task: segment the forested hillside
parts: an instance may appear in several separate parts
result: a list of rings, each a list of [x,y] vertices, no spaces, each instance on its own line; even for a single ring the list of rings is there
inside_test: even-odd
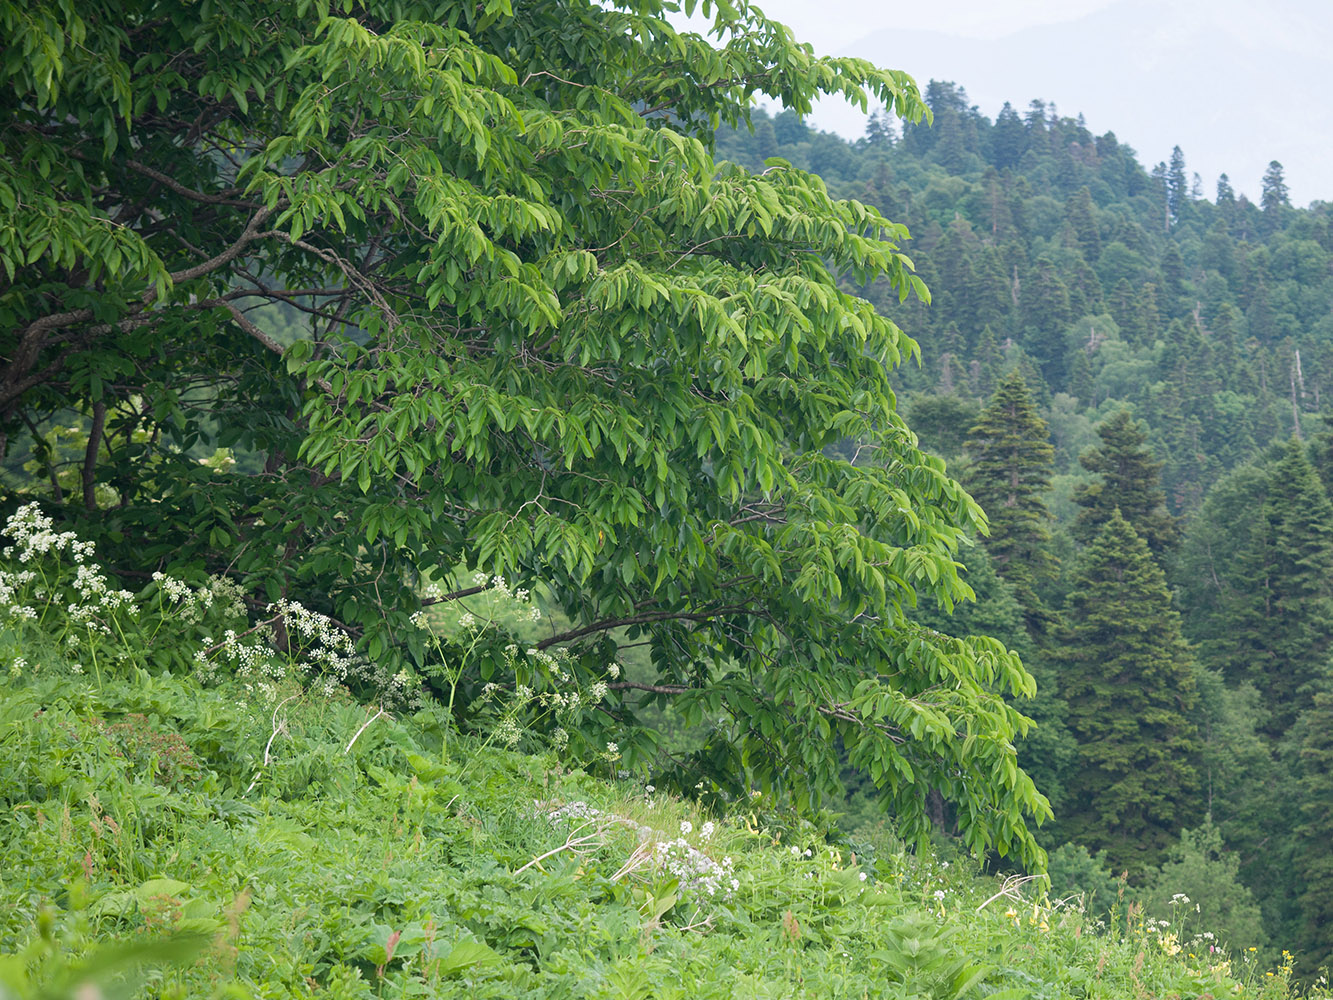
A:
[[[933,292],[930,303],[900,300],[888,286],[843,281],[903,325],[920,344],[922,360],[897,371],[899,399],[925,446],[943,457],[990,516],[990,536],[964,558],[981,602],[952,618],[927,616],[932,625],[988,631],[1019,648],[1039,680],[1038,731],[1021,752],[1026,766],[1052,800],[1057,820],[1043,832],[1057,879],[1087,850],[1142,885],[1175,885],[1214,910],[1226,908],[1232,936],[1299,944],[1307,973],[1333,957],[1328,850],[1333,763],[1330,751],[1330,641],[1333,637],[1333,443],[1323,416],[1333,375],[1333,203],[1291,206],[1279,162],[1270,164],[1258,205],[1232,191],[1225,175],[1205,186],[1177,147],[1169,162],[1146,168],[1111,132],[1095,137],[1080,118],[1058,117],[1041,101],[988,119],[951,83],[931,82],[924,93],[935,120],[898,129],[886,115],[872,115],[859,142],[813,132],[789,111],[719,133],[719,153],[760,171],[780,158],[819,174],[835,195],[863,199],[911,229],[906,249]]]
[[[986,122],[959,92],[857,59],[818,57],[747,3],[701,4],[711,37],[677,29],[660,0],[416,0],[0,1],[0,667],[0,996],[925,996],[952,999],[1236,993],[1277,999],[1329,958],[1330,635],[1333,630],[1333,445],[1317,417],[1330,359],[1328,217],[1289,206],[1275,164],[1261,205],[1199,198],[1180,161],[1149,175],[1122,146],[1041,111]],[[824,95],[882,108],[859,144],[807,132],[796,118]],[[750,113],[761,98],[794,110],[773,120]]]

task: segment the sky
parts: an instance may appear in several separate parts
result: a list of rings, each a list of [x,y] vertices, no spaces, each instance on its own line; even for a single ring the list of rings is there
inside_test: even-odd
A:
[[[1022,113],[1034,97],[1055,104],[1063,116],[1083,113],[1094,135],[1111,131],[1136,150],[1145,168],[1170,159],[1173,145],[1182,146],[1188,171],[1200,173],[1205,193],[1212,197],[1219,173],[1227,173],[1236,190],[1258,200],[1261,177],[1271,159],[1281,161],[1294,204],[1333,199],[1333,3],[1328,0],[933,0],[929,3],[890,4],[880,0],[759,0],[758,6],[822,54],[859,56],[913,74],[923,88],[929,78],[953,81],[966,89],[970,102],[992,119],[1007,99]],[[824,101],[810,118],[813,125],[854,139],[864,133],[864,115],[843,101]]]

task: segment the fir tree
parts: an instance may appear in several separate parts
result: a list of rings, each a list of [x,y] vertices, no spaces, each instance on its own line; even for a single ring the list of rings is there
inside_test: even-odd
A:
[[[1080,456],[1080,465],[1099,476],[1099,480],[1075,489],[1074,500],[1081,508],[1074,529],[1077,538],[1086,543],[1095,537],[1117,508],[1159,560],[1175,545],[1180,535],[1177,520],[1168,512],[1159,477],[1162,466],[1147,446],[1144,426],[1133,419],[1129,411],[1121,409],[1097,428],[1101,443]]]
[[[1294,720],[1299,704],[1305,701],[1325,675],[1333,632],[1333,507],[1309,461],[1302,444],[1293,438],[1287,445],[1270,478],[1263,514],[1268,540],[1267,580],[1254,582],[1266,583],[1264,628],[1269,638],[1265,676],[1251,678],[1266,696],[1272,716],[1268,725],[1274,734],[1284,731]]]
[[[1168,206],[1172,220],[1179,221],[1186,215],[1189,199],[1189,193],[1185,170],[1185,160],[1181,147],[1177,145],[1173,149],[1167,174]]]
[[[1298,930],[1298,947],[1303,973],[1309,974],[1322,967],[1333,965],[1333,855],[1328,848],[1333,839],[1333,692],[1322,691],[1316,694],[1297,727],[1300,736],[1297,789],[1299,817],[1295,827],[1296,847],[1293,867],[1302,887],[1298,899],[1301,924]]]
[[[1275,160],[1270,162],[1262,179],[1261,207],[1265,213],[1272,213],[1281,208],[1290,206],[1289,191],[1285,182],[1283,164]]]
[[[1199,639],[1206,663],[1222,671],[1229,684],[1251,683],[1261,693],[1266,714],[1260,730],[1274,740],[1284,734],[1324,676],[1333,646],[1333,508],[1299,441],[1292,440],[1266,463],[1240,468],[1212,489],[1182,552],[1180,582],[1190,617],[1191,634]]]
[[[988,514],[991,532],[986,547],[1002,577],[1011,583],[1023,608],[1030,632],[1039,633],[1048,617],[1035,593],[1036,583],[1055,574],[1055,561],[1049,552],[1051,516],[1044,500],[1049,486],[1054,450],[1049,441],[1047,426],[1038,414],[1022,374],[1015,370],[1005,377],[973,427],[967,445],[970,461],[966,474],[967,488]]]
[[[1070,803],[1060,823],[1062,833],[1092,850],[1105,849],[1116,868],[1143,874],[1158,865],[1182,825],[1195,814],[1199,803],[1198,738],[1189,716],[1196,699],[1193,657],[1180,632],[1180,619],[1172,604],[1163,573],[1129,523],[1116,511],[1080,559],[1065,610],[1066,626],[1058,653],[1069,727],[1079,745]]]
[[[1095,218],[1095,212],[1089,188],[1085,186],[1067,200],[1065,208],[1066,220],[1072,229],[1077,246],[1087,262],[1095,262],[1101,251],[1100,235]]]

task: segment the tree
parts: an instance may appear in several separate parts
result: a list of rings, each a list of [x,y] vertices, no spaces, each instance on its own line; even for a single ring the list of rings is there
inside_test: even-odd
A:
[[[1270,215],[1285,207],[1290,207],[1290,201],[1288,188],[1285,182],[1283,165],[1275,160],[1270,162],[1263,176],[1261,183],[1261,207],[1266,215]]]
[[[1053,576],[1056,566],[1049,550],[1051,517],[1043,499],[1049,487],[1054,450],[1049,441],[1046,423],[1039,417],[1021,373],[1014,369],[1006,376],[972,428],[966,447],[969,458],[964,477],[972,494],[989,517],[989,537],[985,545],[1000,575],[1012,585],[1033,634],[1043,631],[1048,616],[1034,590],[1038,582]]]
[[[1074,501],[1081,507],[1075,526],[1076,535],[1086,543],[1095,537],[1117,509],[1159,560],[1172,548],[1178,539],[1179,531],[1177,520],[1169,513],[1159,479],[1162,463],[1156,461],[1147,445],[1145,427],[1134,419],[1128,410],[1119,410],[1097,428],[1101,444],[1081,454],[1078,461],[1087,470],[1099,476],[1100,480],[1075,488]]]
[[[1333,692],[1325,690],[1316,693],[1297,726],[1298,758],[1298,812],[1294,831],[1296,836],[1295,867],[1299,887],[1299,951],[1304,974],[1311,975],[1322,967],[1326,969],[1333,960],[1333,860],[1328,848],[1333,832]]]
[[[1262,695],[1266,717],[1260,729],[1274,740],[1288,730],[1300,709],[1325,678],[1333,633],[1333,508],[1299,441],[1292,440],[1265,460],[1238,469],[1215,486],[1189,530],[1182,551],[1180,573],[1182,600],[1189,614],[1191,635],[1199,639],[1201,654],[1209,666],[1219,669],[1230,684],[1251,683]]]
[[[1061,692],[1068,706],[1067,724],[1077,743],[1079,758],[1070,781],[1071,801],[1059,819],[1061,833],[1094,851],[1105,849],[1116,870],[1145,873],[1160,863],[1168,845],[1199,805],[1198,738],[1189,716],[1196,699],[1193,658],[1180,633],[1180,617],[1172,606],[1164,575],[1128,522],[1116,511],[1081,556],[1063,614],[1065,629],[1055,657],[1061,666]]]
[[[1185,171],[1185,161],[1181,147],[1177,145],[1173,148],[1167,175],[1168,206],[1171,218],[1175,221],[1181,220],[1187,212],[1190,199],[1190,193]]]
[[[83,495],[54,512],[91,534],[125,573],[228,574],[262,604],[285,595],[326,611],[386,670],[438,670],[410,617],[423,603],[418,581],[462,567],[546,592],[571,623],[534,643],[522,676],[550,682],[539,654],[566,647],[573,668],[609,683],[610,700],[578,739],[618,741],[626,766],[653,766],[655,739],[637,720],[639,695],[729,720],[710,745],[718,789],[740,797],[757,783],[811,806],[838,787],[838,744],[875,780],[908,836],[926,835],[925,788],[953,800],[967,842],[1042,861],[1026,822],[1048,812],[1012,747],[1028,723],[1001,695],[1032,690],[1031,677],[998,641],[951,638],[913,625],[908,612],[919,598],[948,606],[969,596],[955,557],[960,540],[984,524],[979,508],[916,444],[893,405],[887,370],[917,349],[894,324],[836,286],[834,274],[927,295],[895,244],[906,232],[860,203],[832,200],[820,181],[788,167],[754,176],[709,155],[715,125],[741,122],[759,92],[784,104],[774,128],[791,130],[822,90],[920,121],[927,112],[910,77],[852,59],[817,59],[745,3],[711,8],[718,44],[674,30],[653,0],[611,6],[556,0],[512,11],[509,2],[339,5],[249,0],[210,6],[39,1],[0,7],[0,29],[20,58],[3,62],[0,199],[11,222],[0,231],[0,446],[59,412],[83,412],[88,432]],[[655,676],[607,676],[621,630],[651,647]],[[464,684],[518,684],[498,655],[466,665]],[[859,438],[876,462],[851,465],[822,451],[840,438]],[[287,348],[271,333],[274,314],[299,316],[302,336]],[[196,460],[221,445],[241,456],[223,475]],[[102,482],[116,484],[113,507],[96,498]]]
[[[883,109],[875,109],[868,118],[865,130],[865,140],[868,145],[878,149],[886,149],[892,146],[896,138],[896,128],[895,119],[891,113]]]
[[[1220,830],[1208,817],[1198,828],[1181,830],[1179,842],[1170,848],[1167,861],[1160,867],[1151,890],[1151,913],[1176,923],[1177,909],[1198,907],[1198,926],[1207,928],[1233,954],[1243,954],[1248,947],[1267,948],[1269,940],[1260,910],[1251,891],[1239,878],[1240,859],[1224,847]]]
[[[1294,438],[1288,442],[1272,473],[1262,514],[1269,544],[1264,593],[1270,657],[1256,665],[1264,674],[1250,677],[1265,695],[1272,716],[1268,727],[1273,734],[1287,730],[1298,712],[1328,676],[1328,659],[1333,641],[1333,506],[1309,461],[1302,443]]]
[[[1001,170],[1017,166],[1025,147],[1026,137],[1022,121],[1017,113],[1009,102],[1005,103],[997,115],[991,135],[994,165]]]
[[[1096,262],[1101,252],[1100,236],[1095,216],[1095,212],[1089,188],[1085,186],[1067,199],[1065,207],[1065,217],[1073,232],[1078,248],[1088,263]]]

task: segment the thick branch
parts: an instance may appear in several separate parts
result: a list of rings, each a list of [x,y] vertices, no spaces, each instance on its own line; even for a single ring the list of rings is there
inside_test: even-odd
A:
[[[83,503],[86,511],[91,512],[96,511],[96,463],[103,435],[107,408],[104,400],[98,400],[93,403],[92,422],[86,447],[82,471],[82,481]]]
[[[473,595],[482,592],[488,588],[489,584],[483,584],[462,589],[445,594],[435,598],[426,598],[421,601],[423,606],[428,606],[436,604],[449,602]]]
[[[189,188],[168,175],[136,160],[123,161],[130,169],[159,183],[170,190],[191,200],[207,204],[215,204],[249,208],[253,209],[259,207],[254,203],[235,199],[229,196],[237,189],[232,189],[220,194],[212,195]]]
[[[698,622],[706,622],[724,615],[749,612],[749,605],[741,605],[721,607],[710,611],[696,612],[673,612],[667,611],[646,613],[617,619],[608,619],[552,636],[538,643],[536,648],[545,649],[552,645],[616,628],[672,620],[682,620]]]
[[[677,685],[655,685],[626,681],[608,683],[608,688],[612,690],[637,690],[651,693],[668,695],[688,693],[700,689]]]
[[[48,341],[46,334],[60,328],[86,322],[95,316],[91,307],[46,315],[35,320],[21,331],[17,348],[0,385],[0,410],[9,411],[17,398],[40,381],[67,357],[71,350],[64,351],[54,365],[48,367],[36,381],[28,375]],[[170,274],[171,283],[176,284],[198,278],[226,265],[241,255],[247,245],[260,236],[259,227],[273,212],[263,207],[252,216],[240,237],[223,252],[198,265]],[[133,312],[138,315],[157,298],[156,287],[145,290]]]

